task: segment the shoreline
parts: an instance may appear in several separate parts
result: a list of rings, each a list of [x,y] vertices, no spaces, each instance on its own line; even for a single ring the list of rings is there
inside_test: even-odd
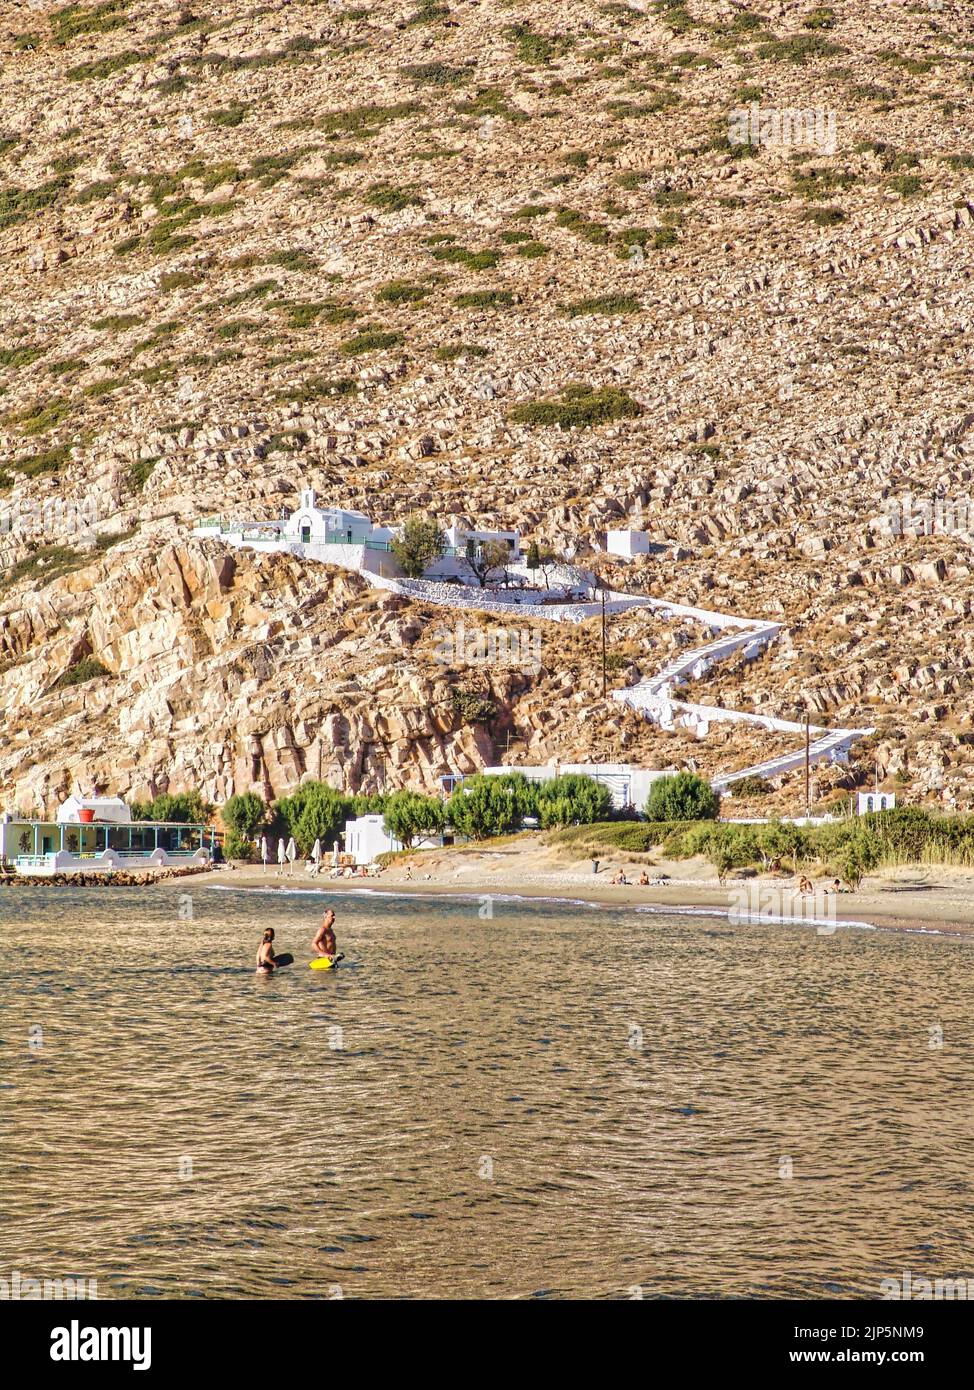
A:
[[[641,911],[648,916],[672,913],[728,919],[734,904],[731,896],[735,889],[754,887],[790,892],[791,880],[751,878],[728,881],[723,887],[692,877],[646,887],[631,883],[624,887],[586,880],[582,873],[503,873],[503,882],[498,882],[499,875],[464,872],[468,865],[449,873],[405,880],[401,872],[387,871],[377,878],[331,879],[325,875],[314,880],[301,869],[290,876],[247,866],[236,869],[220,868],[207,876],[206,886],[213,888],[315,895],[451,897],[465,899],[488,896],[510,901],[537,899],[566,905]],[[967,875],[970,885],[960,884],[960,893],[968,889],[970,918],[958,913],[955,893],[925,885],[899,885],[891,879],[870,878],[857,893],[842,894],[834,924],[852,929],[881,929],[974,938],[974,875]],[[822,919],[814,916],[753,911],[733,919],[743,924],[777,923],[813,926]],[[895,904],[884,899],[895,895],[900,900]]]

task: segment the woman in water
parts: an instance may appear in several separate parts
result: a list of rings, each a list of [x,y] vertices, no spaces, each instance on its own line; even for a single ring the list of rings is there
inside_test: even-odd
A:
[[[275,933],[273,928],[266,928],[261,943],[258,949],[256,959],[258,973],[270,974],[277,966],[273,945]]]

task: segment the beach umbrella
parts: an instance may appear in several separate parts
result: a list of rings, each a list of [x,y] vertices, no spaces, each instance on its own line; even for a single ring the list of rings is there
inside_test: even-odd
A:
[[[312,859],[316,865],[320,864],[322,853],[320,838],[316,838],[312,851],[311,856]]]
[[[266,837],[262,836],[260,842],[260,852],[261,858],[265,866],[268,859],[268,847]]]
[[[292,866],[297,856],[297,849],[293,837],[291,837],[288,842],[286,850],[287,858]]]
[[[283,838],[279,839],[277,858],[279,865],[283,865],[285,858],[285,842]]]

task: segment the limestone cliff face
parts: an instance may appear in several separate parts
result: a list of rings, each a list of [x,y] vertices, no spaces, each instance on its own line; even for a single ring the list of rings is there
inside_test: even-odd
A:
[[[75,782],[133,794],[198,785],[213,799],[253,786],[277,795],[309,773],[348,787],[419,786],[495,758],[613,758],[726,770],[772,752],[751,733],[717,728],[705,744],[650,729],[602,698],[598,632],[544,633],[542,672],[443,669],[428,640],[438,614],[378,597],[339,572],[237,555],[190,540],[197,513],[275,518],[302,486],[389,523],[417,510],[525,531],[590,563],[608,527],[645,527],[660,547],[614,576],[664,598],[783,622],[788,635],[755,664],[732,663],[687,693],[698,700],[880,731],[860,752],[861,772],[897,774],[908,795],[974,801],[974,420],[969,397],[974,295],[973,114],[963,70],[974,40],[971,6],[734,6],[719,0],[585,7],[548,0],[470,5],[162,4],[139,0],[69,6],[41,1],[0,13],[0,804],[52,804]],[[836,146],[728,143],[730,115],[742,106],[832,113]],[[629,618],[612,624],[610,685],[656,670],[689,632]],[[911,497],[947,499],[954,519],[942,534],[892,534],[886,520]]]
[[[17,805],[51,808],[74,786],[109,786],[124,795],[140,796],[195,786],[217,802],[236,790],[256,790],[268,797],[283,795],[306,773],[354,790],[396,785],[401,777],[432,789],[437,775],[451,768],[469,772],[481,763],[487,746],[483,730],[456,727],[446,679],[423,678],[401,660],[410,623],[399,615],[400,600],[375,596],[354,576],[277,557],[232,556],[211,545],[168,545],[150,557],[129,541],[89,568],[55,581],[43,595],[28,599],[0,618],[0,692],[6,720],[0,746],[0,782]],[[95,656],[109,674],[59,691],[53,688],[64,673],[85,656]]]

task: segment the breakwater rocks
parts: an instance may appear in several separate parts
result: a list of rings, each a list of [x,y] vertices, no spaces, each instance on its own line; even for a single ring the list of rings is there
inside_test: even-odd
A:
[[[0,873],[0,886],[19,886],[122,887],[148,886],[169,879],[186,877],[211,872],[213,865],[169,868],[153,872],[146,871],[140,872],[120,870],[113,872],[89,872],[79,871],[58,873],[51,875],[22,875],[15,873]]]

